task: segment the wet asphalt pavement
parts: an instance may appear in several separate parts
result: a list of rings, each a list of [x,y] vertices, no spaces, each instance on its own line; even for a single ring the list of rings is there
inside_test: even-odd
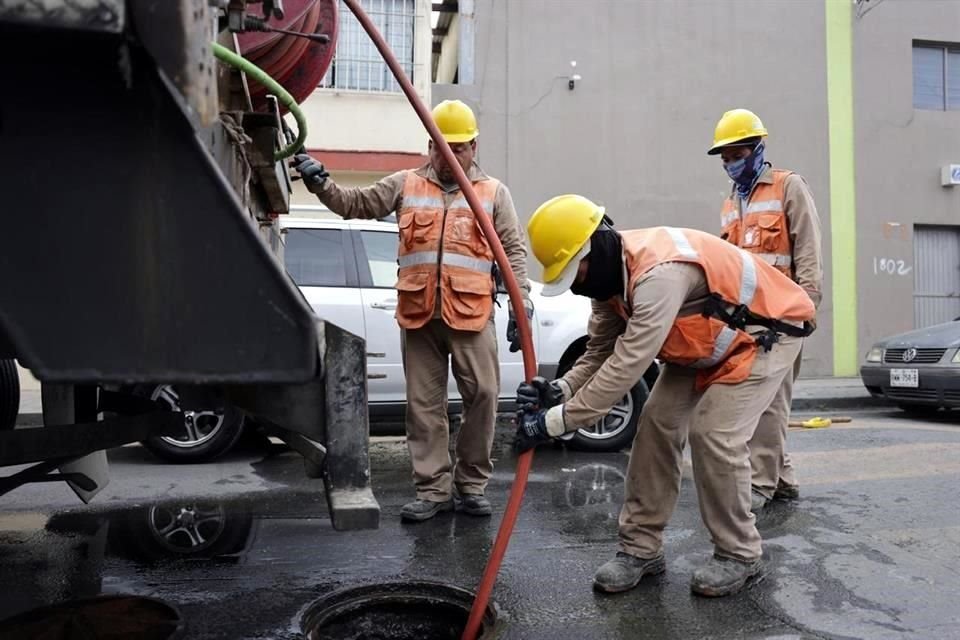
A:
[[[523,509],[494,593],[502,624],[500,637],[530,639],[649,638],[960,638],[960,424],[946,420],[909,420],[896,411],[856,413],[853,424],[790,432],[790,443],[802,482],[802,500],[775,504],[759,520],[770,568],[765,578],[737,596],[711,601],[689,594],[689,573],[711,553],[687,463],[679,503],[666,535],[667,573],[617,597],[595,594],[590,587],[594,570],[615,552],[617,521],[628,454],[587,454],[552,448],[537,452]],[[412,496],[406,447],[400,441],[376,442],[371,448],[374,489],[382,508],[380,530],[344,533],[331,530],[320,482],[305,479],[300,458],[280,447],[235,453],[215,464],[185,467],[162,464],[136,445],[111,452],[112,482],[90,506],[82,506],[64,485],[29,485],[3,497],[0,515],[0,560],[5,588],[0,599],[0,619],[44,604],[105,593],[149,595],[176,605],[185,619],[188,638],[295,638],[300,636],[300,613],[310,602],[338,588],[384,581],[426,578],[475,589],[494,537],[513,475],[509,428],[503,427],[495,443],[499,466],[487,492],[496,507],[492,520],[450,513],[417,525],[400,524],[399,507]]]

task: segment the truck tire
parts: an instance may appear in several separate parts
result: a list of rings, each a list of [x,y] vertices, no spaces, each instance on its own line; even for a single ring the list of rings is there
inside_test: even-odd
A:
[[[242,412],[228,405],[221,411],[184,412],[184,433],[175,437],[167,436],[153,436],[142,442],[143,446],[156,456],[166,461],[176,463],[203,463],[212,461],[231,450],[243,433],[244,419]],[[135,388],[134,393],[151,399],[172,411],[181,412],[178,393],[173,385],[143,385]]]
[[[19,411],[20,395],[19,378],[15,361],[11,359],[0,359],[0,431],[14,429]]]

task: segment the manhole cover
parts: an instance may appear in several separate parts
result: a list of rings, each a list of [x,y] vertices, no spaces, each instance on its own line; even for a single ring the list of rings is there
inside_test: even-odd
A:
[[[169,640],[178,636],[184,627],[179,612],[172,606],[156,599],[132,596],[101,596],[95,598],[69,601],[28,611],[0,622],[0,638],[21,640],[53,638],[71,640],[78,639],[115,640],[133,638],[140,640]]]
[[[466,589],[438,583],[424,582],[398,582],[357,587],[337,591],[313,603],[303,615],[302,627],[308,640],[459,640],[465,627],[475,595]],[[497,615],[493,607],[488,605],[479,638],[489,639],[494,637]]]

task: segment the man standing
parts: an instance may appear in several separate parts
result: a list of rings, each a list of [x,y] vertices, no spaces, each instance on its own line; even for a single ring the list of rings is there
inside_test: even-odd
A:
[[[708,155],[720,155],[725,170],[733,182],[731,193],[724,202],[721,221],[721,237],[733,244],[760,257],[799,284],[818,308],[820,302],[823,276],[820,221],[809,186],[801,176],[790,171],[773,168],[764,158],[766,130],[758,116],[745,109],[736,109],[725,113],[716,126],[713,146],[708,150]],[[772,499],[794,500],[799,497],[799,485],[786,446],[786,441],[794,381],[799,373],[802,357],[798,354],[791,375],[786,376],[770,406],[764,411],[755,434],[750,443],[753,491],[751,497],[752,509],[757,513]]]
[[[761,570],[761,541],[750,506],[749,442],[759,419],[790,372],[815,311],[812,302],[799,286],[760,259],[702,231],[665,227],[618,232],[608,225],[603,209],[581,196],[567,195],[548,200],[533,215],[527,227],[533,253],[544,268],[544,295],[558,295],[567,290],[593,299],[587,351],[561,379],[551,382],[540,379],[519,386],[517,448],[524,450],[598,420],[639,381],[657,354],[666,363],[645,405],[630,456],[624,504],[620,516],[620,552],[596,572],[594,585],[601,592],[621,592],[635,587],[643,576],[664,571],[663,533],[679,494],[684,446],[689,438],[700,512],[714,542],[714,556],[692,575],[691,590],[704,596],[721,596],[734,593]]]
[[[383,218],[396,210],[399,225],[398,290],[397,320],[402,330],[402,346],[407,398],[406,431],[417,498],[402,507],[401,516],[404,521],[422,521],[454,508],[454,497],[462,513],[489,517],[492,508],[484,493],[493,468],[491,453],[500,382],[493,309],[495,296],[494,255],[439,149],[430,142],[429,163],[417,169],[393,173],[370,187],[346,189],[335,184],[321,164],[306,154],[297,155],[292,163],[309,189],[333,212],[345,218]],[[521,289],[528,294],[525,239],[507,186],[486,175],[474,161],[478,132],[474,112],[461,101],[444,101],[433,110],[433,117],[493,222]],[[464,403],[454,463],[448,452],[449,433],[446,388],[450,365]],[[506,329],[512,352],[520,348],[515,322],[512,317]],[[532,316],[532,305],[525,299],[527,311]]]

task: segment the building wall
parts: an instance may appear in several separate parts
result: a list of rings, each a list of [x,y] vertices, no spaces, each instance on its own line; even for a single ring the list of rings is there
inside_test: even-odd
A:
[[[307,146],[312,149],[363,150],[391,151],[425,153],[427,146],[427,134],[405,96],[401,93],[389,93],[351,92],[328,89],[317,89],[303,105],[303,109],[311,126]],[[429,103],[431,91],[418,89],[418,94]],[[417,68],[421,70],[421,75],[429,73],[429,67]]]
[[[711,3],[538,0],[502,2],[476,0],[475,85],[439,85],[434,88],[434,102],[450,97],[465,99],[477,109],[480,122],[479,159],[486,170],[508,182],[524,223],[537,205],[557,193],[578,192],[604,204],[618,226],[625,228],[666,224],[719,231],[719,208],[730,187],[718,158],[706,156],[716,121],[729,108],[746,107],[758,112],[770,132],[767,157],[776,165],[804,174],[816,198],[824,229],[824,248],[830,248],[830,230],[824,3],[739,0]],[[818,329],[804,350],[804,373],[826,375],[832,372],[832,306],[828,279]],[[572,91],[567,88],[571,73],[583,76]]]
[[[452,83],[458,70],[460,38],[459,39],[460,19],[459,14],[453,14],[449,25],[447,37],[443,38],[435,75],[435,83],[440,84],[447,84]]]
[[[914,328],[914,254],[913,229],[916,224],[960,225],[960,187],[946,188],[940,185],[940,167],[950,163],[960,163],[960,111],[931,111],[913,109],[912,40],[921,40],[960,43],[960,3],[950,0],[929,0],[922,2],[887,0],[853,22],[857,200],[859,330],[861,352],[881,337]],[[902,260],[909,270],[898,267],[894,275],[875,269],[875,262],[884,259]]]

